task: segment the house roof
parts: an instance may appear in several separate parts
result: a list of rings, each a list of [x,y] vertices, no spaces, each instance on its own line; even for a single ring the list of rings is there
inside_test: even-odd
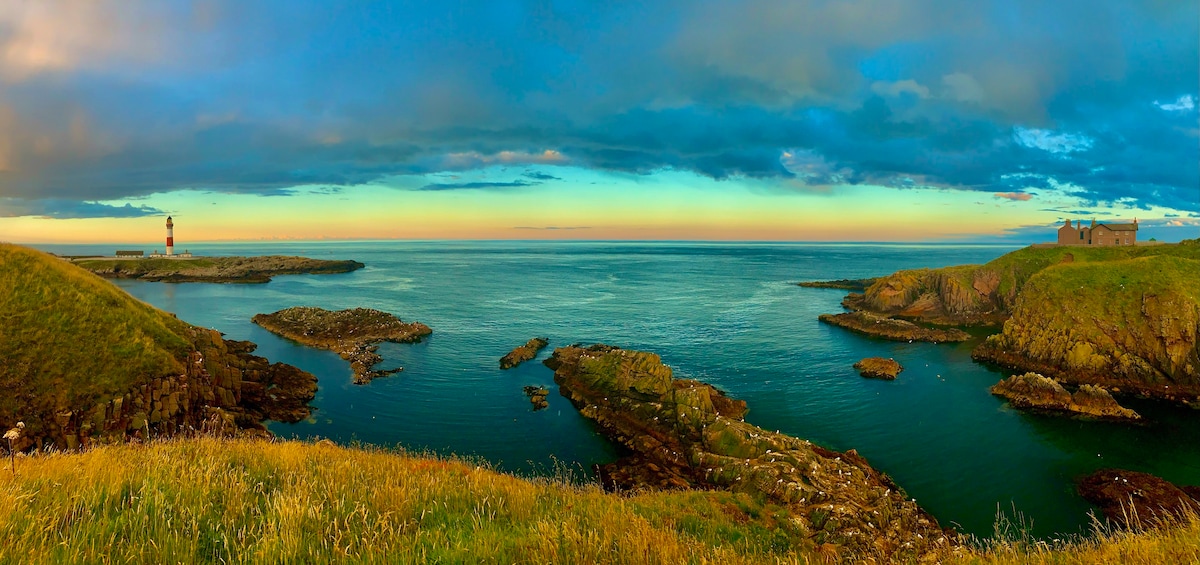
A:
[[[1102,226],[1114,231],[1137,231],[1138,229],[1137,224],[1097,224],[1097,228]]]

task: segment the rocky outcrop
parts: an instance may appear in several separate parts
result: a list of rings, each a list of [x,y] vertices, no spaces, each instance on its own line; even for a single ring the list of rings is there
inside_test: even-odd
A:
[[[257,257],[206,257],[161,259],[155,258],[133,259],[81,259],[74,264],[105,278],[125,278],[159,282],[262,283],[269,282],[273,276],[293,274],[330,274],[350,272],[364,267],[363,263],[350,260],[322,260],[291,256],[261,256]]]
[[[828,324],[845,328],[855,332],[874,337],[897,341],[954,342],[967,341],[971,336],[958,328],[927,328],[908,321],[878,315],[863,311],[838,314],[824,314],[819,316],[820,321]]]
[[[894,380],[903,369],[901,365],[895,359],[876,357],[865,358],[853,365],[853,368],[857,369],[863,377],[887,380]]]
[[[1077,486],[1081,496],[1100,507],[1105,517],[1119,527],[1141,529],[1157,526],[1164,520],[1178,519],[1190,513],[1200,512],[1200,503],[1195,496],[1198,487],[1179,487],[1163,479],[1147,473],[1116,469],[1101,469],[1081,480]]]
[[[1155,256],[1138,259],[1100,263],[1064,263],[1045,269],[1027,281],[1012,316],[1001,333],[990,337],[973,351],[973,358],[1022,371],[1034,371],[1071,384],[1097,384],[1115,392],[1192,403],[1200,399],[1200,315],[1200,261],[1168,256]]]
[[[182,433],[203,432],[224,435],[247,434],[270,436],[262,421],[296,422],[308,417],[312,409],[307,405],[315,396],[318,382],[312,374],[282,363],[271,363],[264,358],[250,354],[257,347],[251,342],[225,340],[214,330],[191,327],[186,330],[193,349],[187,354],[183,373],[151,379],[123,393],[102,398],[90,406],[61,409],[50,414],[21,414],[26,427],[14,449],[46,448],[75,449],[95,442],[111,443],[133,438],[143,440]]]
[[[517,347],[500,359],[499,363],[500,369],[504,370],[512,368],[523,362],[534,359],[539,351],[547,346],[549,342],[547,338],[543,338],[535,337],[522,346]]]
[[[530,401],[533,406],[533,410],[537,411],[548,407],[548,403],[547,399],[550,391],[545,387],[539,386],[525,386],[523,390],[525,394],[529,397]]]
[[[861,292],[866,290],[878,280],[877,278],[867,278],[865,279],[842,279],[826,281],[808,281],[796,283],[798,286],[809,288],[823,288],[849,290]]]
[[[1002,322],[1007,316],[1007,294],[1000,294],[1001,275],[995,270],[978,266],[969,265],[939,269],[925,269],[902,271],[880,278],[864,291],[859,307],[873,313],[946,325],[992,325]]]
[[[630,452],[625,458],[601,468],[601,478],[609,488],[720,488],[751,493],[787,507],[789,521],[819,543],[837,544],[848,561],[869,556],[881,556],[884,561],[911,559],[954,542],[953,537],[940,529],[935,520],[919,508],[885,475],[874,469],[853,451],[838,453],[780,433],[767,431],[745,422],[746,404],[730,398],[708,384],[675,378],[657,355],[602,345],[586,347],[575,346],[558,348],[544,364],[555,370],[555,380],[563,394],[608,437]]]
[[[376,378],[400,372],[402,368],[378,371],[373,369],[383,358],[376,353],[379,342],[414,343],[433,332],[429,327],[418,322],[404,322],[391,314],[374,309],[358,308],[336,311],[331,311],[313,307],[294,307],[267,314],[258,314],[251,318],[253,322],[276,334],[309,346],[332,350],[351,364],[355,384],[365,384]]]
[[[1031,372],[1021,375],[1015,375],[1001,381],[990,388],[991,393],[1006,399],[1016,408],[1058,412],[1097,418],[1121,420],[1138,420],[1142,418],[1134,411],[1120,406],[1107,390],[1091,385],[1083,385],[1073,394],[1069,392],[1060,384],[1051,379],[1036,373]]]

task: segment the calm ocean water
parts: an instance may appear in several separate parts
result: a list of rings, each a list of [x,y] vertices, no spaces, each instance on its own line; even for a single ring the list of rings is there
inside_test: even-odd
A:
[[[817,314],[839,311],[843,291],[797,288],[795,281],[878,276],[900,269],[986,262],[1013,248],[992,246],[553,242],[343,242],[191,245],[191,252],[212,255],[290,254],[364,261],[368,267],[348,275],[282,276],[265,285],[174,284],[115,281],[128,292],[191,323],[259,344],[258,354],[306,369],[320,378],[314,418],[295,425],[271,424],[281,437],[320,437],[480,457],[504,470],[527,474],[551,472],[557,463],[582,468],[615,458],[616,452],[564,398],[552,393],[549,409],[532,413],[523,385],[553,385],[551,371],[535,361],[508,372],[497,369],[498,358],[533,336],[547,336],[553,347],[579,342],[598,342],[657,352],[678,376],[706,381],[749,403],[748,421],[842,450],[853,448],[892,477],[941,522],[978,535],[990,535],[998,510],[1023,513],[1039,536],[1076,532],[1087,526],[1089,505],[1075,494],[1072,480],[1101,467],[1119,467],[1151,472],[1182,484],[1200,484],[1200,413],[1151,403],[1128,402],[1152,421],[1143,427],[1022,414],[988,393],[987,388],[1005,375],[970,361],[973,342],[951,345],[892,343],[865,338],[817,323]],[[252,315],[298,305],[329,308],[372,307],[430,325],[435,333],[423,344],[383,346],[384,366],[403,365],[404,372],[363,386],[352,385],[349,365],[332,353],[292,344],[251,324]],[[876,355],[897,358],[906,369],[893,383],[862,378],[850,367],[859,358]],[[59,253],[111,253],[114,246],[46,246],[40,248]]]

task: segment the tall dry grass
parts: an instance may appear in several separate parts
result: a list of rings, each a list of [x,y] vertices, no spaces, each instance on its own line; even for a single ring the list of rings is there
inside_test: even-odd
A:
[[[662,492],[623,498],[563,479],[524,480],[463,461],[306,443],[197,438],[138,445],[106,446],[75,454],[42,454],[23,459],[15,476],[0,473],[0,563],[698,563],[822,563],[838,554],[790,530],[787,512],[741,494],[696,491]],[[1191,513],[1178,522],[1139,532],[1124,532],[1097,525],[1095,535],[1048,543],[1031,537],[1019,522],[999,520],[996,535],[935,557],[938,562],[991,564],[1200,563],[1200,518]]]

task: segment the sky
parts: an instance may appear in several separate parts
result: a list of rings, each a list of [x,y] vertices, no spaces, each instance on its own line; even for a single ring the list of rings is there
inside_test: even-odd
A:
[[[302,0],[8,0],[0,4],[0,242],[159,242],[169,213],[179,242],[289,239],[582,239],[840,241],[1052,241],[1063,220],[1140,221],[1141,237],[1172,241],[1200,236],[1200,4],[1192,0],[961,0],[559,1],[318,2]]]

